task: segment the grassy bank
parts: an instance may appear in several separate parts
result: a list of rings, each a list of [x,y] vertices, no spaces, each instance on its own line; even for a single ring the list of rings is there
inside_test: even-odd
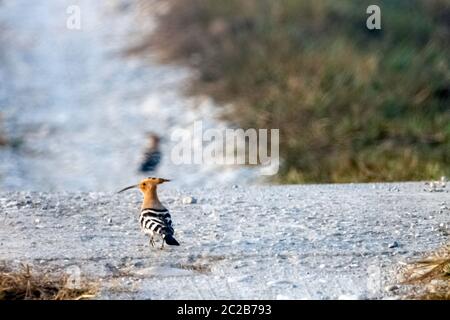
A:
[[[145,55],[151,45],[160,51],[163,62],[180,63],[193,68],[196,72],[190,84],[189,95],[208,94],[220,103],[233,105],[227,117],[242,128],[277,128],[281,129],[280,152],[284,160],[280,173],[274,180],[283,183],[424,180],[450,174],[450,73],[449,68],[450,0],[419,0],[375,1],[381,8],[382,30],[369,31],[366,27],[366,7],[374,1],[292,0],[271,1],[265,0],[231,1],[201,0],[170,0],[170,10],[159,18],[159,24],[155,32],[130,52]]]

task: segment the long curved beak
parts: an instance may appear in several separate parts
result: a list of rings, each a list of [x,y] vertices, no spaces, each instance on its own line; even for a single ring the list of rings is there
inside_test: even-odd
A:
[[[137,185],[134,185],[127,187],[117,192],[117,193],[121,193],[125,191],[133,188],[137,188],[139,186]]]

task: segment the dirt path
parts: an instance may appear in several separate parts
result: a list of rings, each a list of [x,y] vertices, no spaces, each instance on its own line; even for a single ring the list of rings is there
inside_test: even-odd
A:
[[[182,82],[187,77],[187,71],[179,68],[123,57],[123,50],[129,46],[134,35],[139,34],[133,5],[124,6],[128,1],[109,1],[103,2],[84,0],[74,1],[19,0],[15,1],[4,1],[0,7],[0,23],[2,27],[0,35],[0,110],[5,119],[4,126],[9,137],[21,139],[25,142],[19,149],[0,148],[0,190],[22,190],[55,191],[60,189],[78,191],[101,191],[114,190],[138,180],[141,176],[136,172],[146,143],[145,136],[147,131],[155,131],[163,137],[163,160],[157,175],[176,178],[175,183],[181,186],[242,182],[252,175],[250,171],[241,169],[222,170],[209,166],[199,166],[181,167],[173,165],[169,158],[171,147],[170,135],[176,128],[189,128],[195,120],[203,120],[205,126],[215,127],[221,125],[214,117],[218,109],[207,100],[198,103],[181,96]],[[81,11],[81,30],[70,30],[66,28],[67,6],[77,4]]]
[[[386,298],[396,293],[384,290],[393,280],[391,270],[403,262],[416,258],[448,242],[448,236],[442,230],[442,225],[449,226],[450,193],[424,191],[423,183],[404,183],[400,184],[364,184],[218,188],[214,189],[194,189],[189,192],[164,186],[161,191],[161,198],[171,210],[180,247],[162,251],[150,249],[146,238],[139,232],[137,210],[141,196],[136,192],[118,195],[107,193],[0,193],[0,259],[9,263],[23,262],[70,273],[76,271],[84,278],[102,279],[100,298],[126,297],[152,299],[267,299]],[[186,195],[198,198],[198,204],[185,205],[180,200]]]

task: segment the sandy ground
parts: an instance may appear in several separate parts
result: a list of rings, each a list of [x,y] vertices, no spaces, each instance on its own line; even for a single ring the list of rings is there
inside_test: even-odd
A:
[[[141,197],[138,191],[118,195],[111,193],[0,193],[0,259],[8,264],[28,263],[37,268],[53,269],[75,275],[79,279],[93,279],[100,282],[100,298],[169,299],[367,299],[389,298],[395,296],[395,291],[388,291],[385,287],[396,283],[394,270],[403,263],[415,259],[447,242],[449,219],[450,195],[446,189],[436,192],[429,192],[423,183],[369,184],[246,187],[240,186],[183,190],[170,188],[169,184],[162,186],[160,196],[172,213],[177,238],[182,245],[161,250],[151,248],[138,226],[138,209]],[[190,195],[199,201],[195,204],[183,204],[182,198]]]

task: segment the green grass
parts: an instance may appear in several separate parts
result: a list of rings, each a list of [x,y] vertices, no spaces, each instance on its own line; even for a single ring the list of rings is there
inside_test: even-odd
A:
[[[146,53],[147,44],[157,45],[163,61],[180,63],[194,68],[198,74],[190,81],[189,95],[208,94],[219,103],[233,104],[226,117],[243,128],[280,128],[280,153],[283,159],[282,169],[273,181],[283,183],[424,180],[450,174],[450,73],[449,68],[450,0],[393,0],[375,1],[381,7],[382,30],[370,31],[366,28],[366,7],[374,1],[326,0],[282,0],[278,1],[260,0],[239,1],[235,0],[170,0],[171,6],[169,13],[160,17],[157,31],[135,52]]]

